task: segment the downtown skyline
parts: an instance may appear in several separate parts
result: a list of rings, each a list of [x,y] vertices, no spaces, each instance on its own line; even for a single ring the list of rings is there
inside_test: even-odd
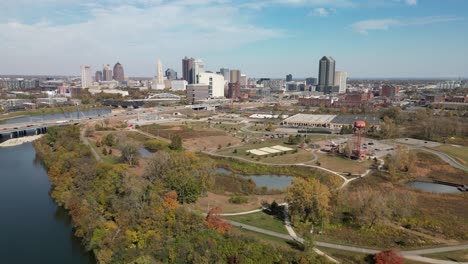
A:
[[[56,0],[33,1],[29,0],[9,1],[0,2],[0,57],[4,58],[0,70],[1,75],[15,74],[34,75],[78,75],[80,64],[91,65],[93,70],[98,69],[103,61],[120,61],[125,68],[126,76],[150,77],[154,75],[154,57],[160,57],[165,68],[172,68],[181,74],[181,59],[185,56],[203,59],[206,70],[217,71],[222,67],[242,69],[250,77],[262,77],[283,78],[287,74],[303,78],[318,76],[318,61],[324,55],[336,58],[336,71],[347,71],[350,78],[428,78],[467,77],[468,73],[468,37],[464,32],[468,26],[464,11],[468,7],[468,3],[460,0],[440,1],[391,0],[371,1],[336,0],[306,0],[244,1],[212,1],[208,0],[186,1],[70,1],[66,3]],[[21,9],[24,4],[34,8]]]

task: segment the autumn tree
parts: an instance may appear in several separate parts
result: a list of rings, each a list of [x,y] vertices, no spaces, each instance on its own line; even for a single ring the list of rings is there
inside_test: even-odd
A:
[[[138,164],[138,160],[140,156],[139,152],[140,146],[137,142],[126,140],[125,140],[121,142],[119,146],[119,150],[121,151],[121,158],[122,162],[129,164],[130,166],[134,166]]]
[[[175,135],[171,137],[171,142],[169,146],[170,149],[175,150],[181,150],[182,148],[182,137],[179,135]]]
[[[221,215],[220,216],[221,208],[217,207],[210,209],[205,219],[206,221],[207,227],[211,229],[219,232],[223,234],[230,231],[231,230],[231,226],[228,222],[224,221]]]
[[[403,264],[404,262],[404,258],[396,253],[395,251],[391,250],[387,250],[375,254],[373,258],[374,262],[377,264]]]
[[[318,180],[313,178],[312,179],[294,178],[291,186],[287,188],[286,199],[289,205],[289,210],[293,220],[298,220],[302,222],[310,222],[317,225],[327,220],[330,215],[330,193],[327,186],[323,184]]]

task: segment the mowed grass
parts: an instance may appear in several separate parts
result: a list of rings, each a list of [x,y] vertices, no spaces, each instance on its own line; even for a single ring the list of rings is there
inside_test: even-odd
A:
[[[250,214],[233,216],[225,216],[225,218],[231,220],[248,225],[268,230],[284,234],[288,234],[287,230],[286,230],[282,221],[278,219],[271,215],[269,215],[263,212],[258,212]]]
[[[460,162],[465,165],[467,165],[468,163],[468,147],[463,146],[459,146],[449,145],[445,144],[447,145],[443,145],[433,148],[435,150],[443,152]]]
[[[458,251],[454,251],[437,253],[424,255],[426,257],[443,260],[453,261],[457,262],[461,262],[465,263],[468,262],[468,250],[462,250]]]
[[[353,174],[361,174],[365,172],[372,165],[373,161],[365,160],[362,161],[352,160],[345,157],[337,156],[333,156],[328,154],[322,153],[317,153],[318,161],[322,167],[338,172],[349,172]]]

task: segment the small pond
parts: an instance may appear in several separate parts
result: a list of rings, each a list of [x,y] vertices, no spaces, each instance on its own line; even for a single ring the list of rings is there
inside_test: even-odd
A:
[[[431,182],[417,181],[411,181],[406,184],[411,187],[422,191],[436,193],[460,193],[460,190],[457,189],[457,187],[450,186]]]
[[[265,187],[269,189],[274,189],[285,190],[292,182],[293,176],[279,175],[248,175],[236,174],[236,175],[253,180],[257,187]],[[222,168],[218,168],[215,172],[222,174],[232,174],[232,172],[226,169]]]
[[[139,149],[139,153],[143,158],[147,158],[152,156],[153,154],[153,153],[149,151],[145,148],[141,148]]]

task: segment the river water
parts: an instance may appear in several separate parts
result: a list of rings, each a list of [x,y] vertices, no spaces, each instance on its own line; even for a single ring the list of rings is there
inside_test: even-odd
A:
[[[109,109],[93,109],[91,110],[87,110],[78,112],[60,113],[40,115],[30,117],[28,116],[9,119],[4,120],[0,120],[0,124],[12,124],[29,122],[34,121],[48,120],[63,119],[72,119],[85,118],[87,117],[101,115],[110,113],[112,111]]]
[[[0,148],[0,263],[46,263],[50,264],[61,263],[73,264],[90,263],[95,263],[93,257],[85,252],[79,240],[74,237],[68,214],[63,208],[59,208],[49,196],[51,186],[46,173],[40,162],[35,159],[35,152],[30,142],[14,147]]]

